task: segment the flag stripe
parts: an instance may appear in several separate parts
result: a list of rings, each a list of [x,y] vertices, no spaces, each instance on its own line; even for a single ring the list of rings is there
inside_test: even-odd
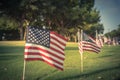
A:
[[[101,51],[91,46],[83,46],[83,49],[86,50],[86,49],[93,50],[97,52],[99,52]]]
[[[90,45],[97,49],[100,49],[100,47],[97,47],[99,46],[94,43],[89,42],[85,41],[83,41],[83,44],[86,45]]]
[[[25,56],[25,60],[41,60],[52,66],[53,66],[61,70],[63,70],[63,64],[61,65],[52,61],[47,59],[47,58],[41,56],[35,55],[28,55],[30,56],[26,55]]]
[[[51,35],[54,34],[52,35],[57,37],[55,38],[59,40],[59,41],[64,43],[65,45],[67,40],[68,41],[67,39],[60,35],[52,31],[50,33]]]
[[[64,60],[65,56],[64,58],[64,55],[58,55],[60,54],[57,55],[48,51],[47,53],[45,50],[44,50],[40,48],[36,47],[33,48],[33,46],[32,49],[40,51],[41,53],[45,53],[55,57],[61,60]],[[31,47],[27,47],[26,45],[25,51],[25,55],[29,55],[29,53],[28,53],[31,48]],[[35,55],[34,53],[33,55]],[[31,53],[30,52],[30,54],[31,54]]]
[[[58,46],[61,50],[64,50],[65,46],[64,48],[64,45],[62,45],[55,40],[53,39],[51,39],[51,44]]]
[[[82,53],[83,53],[82,42],[79,42],[79,52]]]
[[[56,44],[61,44],[63,47],[64,49],[66,45],[64,41],[62,42],[60,42],[60,38],[59,40],[55,35],[51,35],[52,41],[51,39],[51,43],[53,41],[55,44],[54,40],[58,43]]]
[[[96,43],[95,39],[91,38],[93,37],[88,36],[90,40],[91,39],[94,43]]]
[[[44,52],[37,50],[29,50],[31,49],[27,50],[26,48],[25,53],[25,55],[38,55],[51,57],[51,59],[53,59],[62,63],[63,63],[64,58],[61,59],[61,58],[54,56],[45,52]]]
[[[30,54],[26,57],[29,58],[27,57],[34,55],[32,56],[36,56],[36,59],[38,57],[39,59],[39,56],[46,58],[49,60],[50,60],[61,65],[63,64],[63,60],[56,59],[55,57],[44,54],[43,54],[39,52],[28,52],[25,54],[29,53]]]
[[[52,44],[51,43],[51,47],[49,47],[53,50],[62,54],[64,54],[64,51],[59,48],[56,46]]]
[[[54,50],[41,46],[40,46],[39,45],[31,44],[33,46],[31,47],[32,49],[38,49],[36,51],[38,51],[38,52],[41,51],[42,52],[42,51],[45,53],[45,52],[49,54],[54,54],[55,56],[54,57],[58,58],[58,59],[64,60],[65,58],[63,54],[60,54],[61,53],[55,52]],[[41,58],[41,57],[44,58],[44,57],[42,57],[40,54],[39,56],[37,55],[38,57],[31,57],[31,56],[34,56],[34,55],[30,55],[30,52],[32,52],[30,51],[30,47],[28,47],[28,50],[25,49],[25,54],[28,52],[29,54],[27,54],[28,57],[25,57],[26,60],[33,60],[32,58],[36,58],[36,59],[34,59],[34,60],[39,60],[38,58]],[[55,62],[56,62],[51,60],[51,62],[47,62],[50,61],[50,60],[49,60],[45,58],[45,59],[43,59],[43,61],[51,65],[54,65],[54,67],[55,67],[59,69],[58,67],[60,66],[57,65],[58,63]],[[55,54],[51,52],[54,52],[58,54]],[[35,50],[32,51],[35,53]],[[59,64],[59,65],[61,65],[61,66],[64,65],[62,64],[63,65]],[[56,56],[59,56],[59,57],[56,57]],[[61,67],[60,70],[62,70]],[[49,51],[51,51],[50,53]],[[61,61],[59,62],[60,63]],[[51,63],[51,62],[53,62]],[[55,63],[53,64],[53,63]],[[26,43],[27,44],[27,43]],[[30,45],[30,44],[29,45]],[[34,45],[34,46],[33,45]],[[34,47],[35,46],[35,47]],[[52,55],[53,56],[53,55]],[[30,56],[30,57],[29,56]],[[50,56],[51,57],[51,56]],[[26,58],[27,58],[27,59]]]
[[[49,48],[38,45],[29,43],[26,43],[26,47],[24,48],[29,48],[30,50],[30,46],[32,48],[37,48],[41,51],[48,52],[50,54],[58,56],[57,55],[60,57],[65,58],[64,54],[59,53],[54,51],[55,50],[52,50]]]
[[[97,50],[101,50],[100,49],[96,44],[88,42],[83,42],[84,46],[83,44],[83,47],[90,47]]]
[[[57,34],[57,35],[52,33],[52,31],[50,35],[51,37],[51,38],[55,40],[59,43],[64,46],[66,45],[67,40]]]

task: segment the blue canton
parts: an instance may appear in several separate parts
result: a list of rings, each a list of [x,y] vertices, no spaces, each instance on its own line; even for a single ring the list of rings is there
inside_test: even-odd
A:
[[[28,43],[32,43],[40,45],[47,47],[50,47],[50,31],[49,30],[41,29],[38,27],[28,27],[27,37],[27,41]]]

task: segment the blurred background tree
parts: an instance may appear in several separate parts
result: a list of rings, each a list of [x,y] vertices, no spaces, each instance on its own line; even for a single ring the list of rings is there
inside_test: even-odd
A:
[[[72,38],[76,41],[76,33],[78,28],[81,28],[87,32],[91,34],[93,34],[96,32],[92,30],[95,29],[99,30],[100,33],[103,33],[104,29],[103,25],[100,22],[100,16],[99,11],[97,11],[94,7],[94,0],[1,0],[0,3],[0,13],[1,15],[0,20],[1,20],[0,24],[0,28],[1,30],[4,26],[7,29],[8,26],[5,26],[11,23],[4,23],[5,20],[5,22],[8,20],[12,21],[12,23],[16,23],[10,27],[13,28],[18,29],[20,38],[22,41],[25,35],[26,27],[30,25],[31,26],[38,26],[42,28],[43,26],[48,29],[53,30],[67,37]],[[2,24],[6,24],[6,25],[2,25]],[[6,17],[3,17],[4,16]]]

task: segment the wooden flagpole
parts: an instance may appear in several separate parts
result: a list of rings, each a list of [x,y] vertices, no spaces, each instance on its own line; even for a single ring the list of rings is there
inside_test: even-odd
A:
[[[22,80],[25,80],[25,68],[26,70],[25,66],[26,68],[26,62],[24,58],[24,61],[23,72]]]
[[[82,38],[83,30],[80,31],[78,28],[78,42],[79,44],[81,40],[82,42]],[[83,53],[80,52],[81,60],[81,72],[83,72]]]
[[[98,38],[98,33],[96,29],[96,41]]]
[[[25,80],[25,75],[26,65],[25,54],[24,56],[24,60],[23,71],[22,80]],[[25,36],[27,36],[28,32],[28,27],[29,23],[27,21],[27,27]]]
[[[81,72],[83,72],[83,53],[80,53],[81,57]],[[81,28],[81,34],[80,39],[82,42],[83,34],[83,30]]]
[[[96,29],[96,35],[95,36],[97,45],[99,45],[98,40],[98,33]]]

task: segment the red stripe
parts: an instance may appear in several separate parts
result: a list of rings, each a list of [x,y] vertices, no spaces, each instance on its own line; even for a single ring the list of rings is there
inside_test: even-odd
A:
[[[25,60],[29,61],[33,60],[31,61],[36,60],[40,60],[45,62],[51,66],[52,66],[56,68],[63,71],[63,68],[60,67],[47,61],[40,58],[25,58]]]
[[[52,36],[50,37],[59,43],[64,46],[66,46],[66,44],[62,42],[58,39]]]
[[[89,36],[87,37],[90,39],[95,43],[96,43],[96,40],[93,38]]]
[[[102,39],[99,39],[100,46],[102,47],[103,45]]]
[[[23,54],[28,55],[36,55],[45,56],[47,55],[41,54],[43,53],[33,52],[26,52]],[[64,58],[63,58],[59,58],[57,59],[64,60]]]
[[[56,33],[52,31],[51,30],[50,34],[53,34],[57,36],[65,41],[69,41],[61,35]]]
[[[89,48],[89,46],[96,49],[100,49],[100,48],[95,46],[91,44],[87,44],[87,43],[82,46],[88,46]]]
[[[53,56],[62,60],[63,60],[65,59],[56,54],[50,52],[46,50],[42,49],[38,47],[35,47],[25,46],[25,49],[32,49],[39,50],[46,53],[51,54]]]
[[[86,48],[90,48],[93,49],[97,51],[101,51],[91,46],[88,46],[86,45],[82,47]]]
[[[83,41],[83,45],[90,45],[100,49],[100,47],[99,47],[94,43]]]
[[[54,59],[43,54],[39,53],[35,52],[37,53],[33,52],[27,52],[24,54],[31,55],[36,55],[47,58],[47,59],[55,62],[61,65],[64,64]]]
[[[50,47],[50,49],[59,53],[63,55],[66,55],[64,53],[52,47]]]
[[[64,51],[64,49],[60,46],[57,44],[53,42],[50,42],[50,44],[52,44],[56,46],[62,50]]]
[[[95,47],[99,48],[101,47],[98,47],[95,43],[89,42],[85,42],[84,40],[83,44],[91,45]]]
[[[79,42],[79,52],[82,53],[83,53],[83,51],[82,42]]]

